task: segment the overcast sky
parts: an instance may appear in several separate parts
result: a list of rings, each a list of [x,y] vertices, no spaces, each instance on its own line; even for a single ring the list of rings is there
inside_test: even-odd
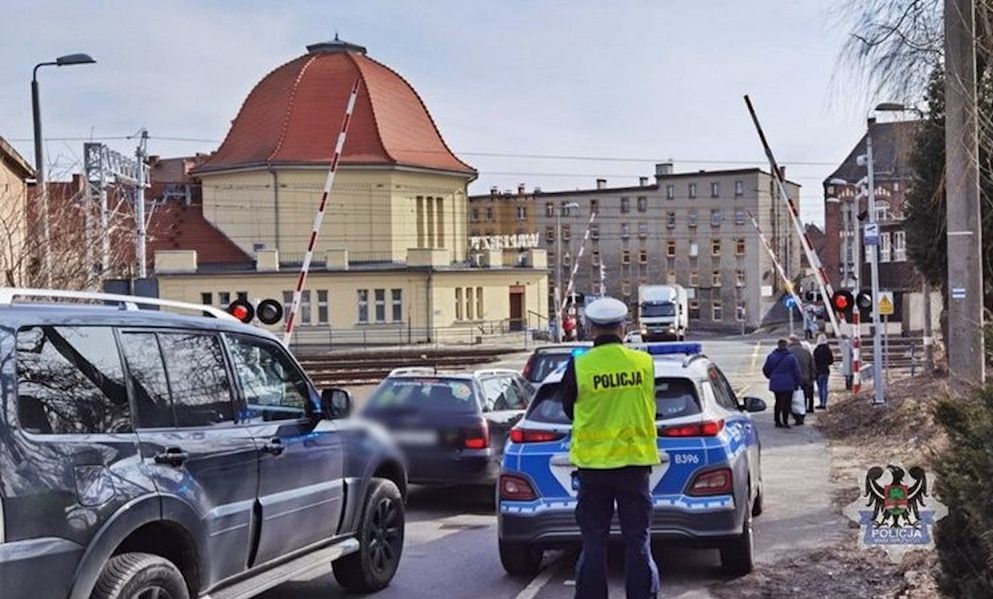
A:
[[[334,36],[367,46],[370,56],[396,69],[419,91],[450,146],[481,173],[469,191],[483,194],[492,184],[508,190],[520,182],[547,190],[592,187],[594,178],[605,177],[612,186],[636,184],[638,175],[651,175],[654,162],[673,157],[677,171],[766,165],[741,95],[750,93],[778,159],[788,165],[788,176],[803,185],[801,204],[806,220],[822,221],[821,182],[860,137],[870,99],[842,83],[850,74],[837,66],[837,55],[846,38],[840,0],[749,0],[573,2],[358,1],[258,1],[80,2],[39,0],[5,8],[4,55],[0,65],[0,133],[32,161],[29,81],[33,64],[69,52],[88,51],[99,64],[40,71],[47,153],[62,173],[80,169],[82,140],[60,141],[55,138],[116,138],[148,128],[150,153],[170,156],[215,150],[248,92],[265,73],[305,52],[305,45]],[[634,159],[612,161],[493,157],[486,153]],[[133,141],[106,139],[116,150],[133,152]]]

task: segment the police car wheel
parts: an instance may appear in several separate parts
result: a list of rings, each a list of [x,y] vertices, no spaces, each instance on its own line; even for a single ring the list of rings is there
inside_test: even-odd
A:
[[[535,576],[540,569],[543,557],[543,551],[527,543],[516,543],[499,541],[499,552],[501,563],[508,574],[516,576]]]
[[[745,512],[745,516],[742,533],[733,539],[725,542],[720,548],[722,567],[727,574],[734,576],[743,576],[750,573],[754,568],[752,518],[752,510],[750,506]]]

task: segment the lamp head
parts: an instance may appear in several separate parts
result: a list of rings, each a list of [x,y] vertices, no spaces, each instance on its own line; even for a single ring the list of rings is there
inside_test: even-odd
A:
[[[85,53],[75,53],[58,57],[55,62],[57,66],[67,66],[85,64],[91,64],[96,62],[91,56]]]

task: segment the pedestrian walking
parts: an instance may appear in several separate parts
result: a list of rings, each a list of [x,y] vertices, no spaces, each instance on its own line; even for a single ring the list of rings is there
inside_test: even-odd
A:
[[[628,599],[655,598],[659,590],[659,574],[651,553],[650,528],[653,505],[649,483],[651,467],[660,463],[657,441],[654,366],[653,358],[647,353],[627,348],[622,343],[628,311],[624,302],[604,296],[591,303],[584,312],[594,340],[592,349],[568,362],[561,385],[564,411],[573,423],[569,455],[571,463],[577,467],[578,497],[575,514],[582,536],[582,547],[576,568],[576,599],[606,599],[608,595],[606,560],[607,543],[616,504],[618,518],[625,548],[625,588]]]
[[[799,388],[802,389],[806,406],[806,413],[814,412],[814,382],[816,378],[816,372],[813,360],[812,352],[804,345],[796,335],[792,335],[789,339],[788,349],[793,354],[797,361],[801,372],[801,383]],[[794,419],[797,424],[803,424],[805,416],[794,412]]]
[[[789,423],[790,407],[794,391],[800,388],[801,380],[801,372],[800,367],[794,355],[788,350],[788,341],[780,338],[776,348],[767,356],[763,369],[763,373],[769,381],[769,389],[775,396],[774,419],[776,427],[790,428]]]
[[[828,385],[831,365],[835,362],[833,352],[828,344],[826,335],[820,334],[817,340],[817,345],[813,353],[819,397],[819,404],[816,408],[823,410],[827,408],[828,394]]]

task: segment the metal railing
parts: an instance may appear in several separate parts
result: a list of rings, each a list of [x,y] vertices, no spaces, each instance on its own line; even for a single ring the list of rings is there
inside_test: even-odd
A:
[[[289,346],[294,349],[335,349],[398,346],[431,345],[478,345],[488,343],[499,343],[506,346],[528,346],[535,331],[525,319],[504,319],[498,320],[471,322],[445,327],[415,327],[403,322],[384,324],[359,325],[350,329],[335,329],[324,327],[306,326],[297,328]]]

